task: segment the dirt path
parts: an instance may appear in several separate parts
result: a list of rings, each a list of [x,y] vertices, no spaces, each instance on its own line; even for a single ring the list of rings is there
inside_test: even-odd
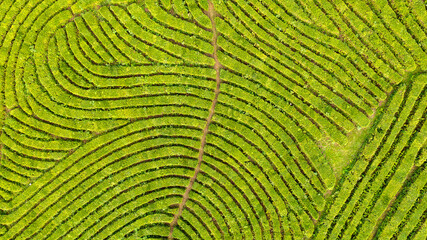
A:
[[[212,120],[220,91],[220,86],[221,82],[220,75],[220,70],[222,66],[219,62],[217,56],[217,51],[218,47],[217,42],[218,33],[216,29],[216,25],[214,19],[217,14],[215,10],[212,1],[208,0],[209,7],[207,12],[206,12],[211,22],[213,35],[212,40],[212,44],[214,48],[213,53],[213,57],[215,61],[214,69],[216,70],[216,85],[215,94],[209,113],[203,133],[201,140],[201,144],[199,150],[198,158],[198,162],[193,176],[190,180],[190,182],[185,191],[182,202],[179,204],[179,208],[172,221],[170,224],[170,231],[168,239],[173,239],[173,231],[182,213],[186,203],[189,198],[189,194],[197,177],[200,170],[203,159],[204,147],[206,143],[206,139],[208,132],[209,126]]]

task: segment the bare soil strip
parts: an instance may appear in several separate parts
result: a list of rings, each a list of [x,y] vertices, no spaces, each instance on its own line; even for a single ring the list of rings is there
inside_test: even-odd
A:
[[[202,162],[203,161],[204,147],[206,143],[206,139],[208,132],[209,126],[212,121],[216,105],[218,101],[218,97],[220,93],[220,86],[221,82],[220,75],[220,70],[222,66],[219,62],[217,55],[217,51],[218,47],[217,42],[218,33],[216,29],[216,25],[214,19],[217,14],[215,10],[212,1],[208,0],[209,7],[206,13],[210,19],[212,26],[213,37],[212,38],[212,44],[214,48],[213,53],[213,57],[215,61],[214,69],[216,70],[216,86],[215,93],[206,123],[201,140],[201,144],[199,150],[198,158],[198,162],[193,176],[190,180],[190,182],[185,191],[182,201],[179,205],[178,212],[174,216],[173,220],[170,224],[170,231],[168,239],[173,239],[173,231],[182,213],[186,203],[189,198],[189,194],[192,189],[194,183],[200,171]]]

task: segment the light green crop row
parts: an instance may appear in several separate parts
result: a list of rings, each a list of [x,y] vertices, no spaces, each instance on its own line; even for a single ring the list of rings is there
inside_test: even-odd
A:
[[[420,22],[414,20],[415,13],[409,13],[408,5],[412,5],[410,10],[417,10],[414,6],[418,1],[418,0],[410,2],[390,3],[390,4],[382,0],[380,1],[373,1],[372,3],[380,14],[385,23],[402,45],[407,49],[406,51],[411,57],[406,57],[413,60],[415,62],[412,66],[408,66],[408,70],[415,70],[416,64],[423,69],[426,70],[425,60],[426,62],[426,57],[423,53],[426,48],[426,38],[425,34],[421,34],[422,30],[419,26]],[[396,53],[403,54],[394,43],[392,46]],[[383,34],[389,31],[381,31]],[[397,10],[399,13],[395,14]]]
[[[275,79],[268,80],[269,76],[259,75],[254,72],[253,76],[249,75],[247,80],[241,82],[240,78],[231,82],[242,85],[249,85],[247,88],[253,91],[256,91],[265,96],[263,97],[271,100],[289,114],[296,116],[301,115],[297,111],[297,109],[301,109],[312,117],[327,126],[330,126],[330,123],[324,120],[322,122],[322,117],[315,112],[309,106],[296,96],[289,92],[290,89],[296,93],[308,94],[306,90],[296,86],[292,89],[292,85],[287,92]],[[241,69],[240,71],[245,75],[254,71],[251,68],[222,54],[219,54],[219,58],[227,63],[224,65],[231,69]],[[321,135],[318,129],[305,117],[298,117],[298,121],[305,122],[303,125],[316,139],[320,139]],[[305,97],[305,101],[310,103],[320,109],[328,107],[327,105],[318,98],[312,95],[308,95],[314,100],[311,102]],[[336,132],[330,134],[341,140],[340,142],[344,141],[342,136],[338,135],[341,134]],[[336,116],[334,110],[330,109],[332,118]],[[226,71],[225,73],[221,73],[224,78],[228,76],[224,74],[230,75]],[[347,120],[343,122],[348,124],[350,129],[351,123]],[[336,131],[336,127],[330,127],[331,131]],[[336,121],[338,125],[342,122]],[[250,82],[252,82],[258,83],[256,84]],[[325,125],[323,129],[326,129]],[[286,103],[283,98],[287,101]]]
[[[333,97],[336,94],[331,91],[324,85],[331,81],[329,80],[331,76],[319,67],[315,65],[308,60],[303,58],[297,57],[293,60],[298,62],[306,69],[310,69],[309,73],[312,75],[306,80],[309,81],[309,85],[318,91],[322,95],[330,100],[342,110],[351,116],[356,116],[354,121],[362,126],[366,126],[367,122],[367,117],[360,113],[358,109],[353,109],[353,105],[350,105],[343,100],[342,98],[337,96]],[[250,20],[245,20],[246,16],[240,15],[238,11],[237,13],[242,19],[245,23],[249,25],[252,31],[258,34],[263,34],[258,37],[266,41],[267,41],[278,49],[283,48],[283,44],[280,43],[275,39],[261,29]],[[227,49],[230,44],[225,44],[220,42],[219,45],[226,51],[235,55],[236,49]],[[248,58],[243,55],[246,54],[242,51],[237,52],[237,56],[241,56],[244,60]],[[272,71],[268,71],[264,71],[267,72],[277,79],[283,78],[278,76]],[[266,68],[262,65],[259,64],[251,66],[257,68]],[[243,27],[243,25],[236,25],[232,27],[239,29]],[[286,41],[287,44],[293,44],[293,41]],[[346,97],[352,98],[352,96],[346,93]],[[294,46],[295,49],[299,49],[302,47]],[[354,97],[351,101],[357,102]],[[369,112],[368,107],[364,110]],[[337,93],[340,93],[340,90],[336,90]],[[252,65],[251,63],[247,62],[246,64]],[[315,77],[317,80],[313,81]],[[289,54],[296,55],[295,53]],[[277,34],[281,34],[279,31]],[[220,62],[226,62],[225,60]],[[221,30],[221,26],[219,29]]]
[[[156,146],[160,146],[163,144],[168,144],[168,141],[166,139],[156,138],[147,141],[143,141],[139,143],[133,145],[129,145],[130,142],[132,142],[132,137],[135,140],[141,139],[141,134],[132,134],[115,142],[110,144],[108,149],[113,152],[107,153],[100,151],[96,152],[89,157],[85,157],[85,163],[75,165],[69,170],[69,174],[67,176],[71,177],[73,176],[72,172],[76,172],[73,174],[80,174],[92,176],[92,174],[97,173],[102,173],[95,169],[102,168],[111,161],[115,161],[120,158],[128,155],[133,153],[131,152],[137,152],[144,148],[150,149],[150,145]],[[47,189],[50,189],[59,183],[66,184],[61,187],[61,191],[56,191],[52,196],[48,198],[50,202],[51,201],[56,198],[60,197],[60,192],[67,191],[68,187],[73,189],[77,186],[85,186],[80,184],[74,181],[81,181],[83,178],[74,178],[70,181],[64,181],[65,174],[55,180],[56,183],[51,183],[47,185],[46,191],[51,191]],[[157,154],[161,153],[159,152],[151,151],[153,152],[148,151],[144,154],[146,159],[155,159]],[[105,177],[111,175],[113,170],[119,168],[111,166],[106,168],[103,172]],[[95,164],[88,168],[83,171],[76,170],[90,163],[95,160]],[[173,135],[179,133],[175,130],[171,129],[169,134]],[[121,161],[116,163],[117,164],[122,167],[124,167],[125,162]],[[192,167],[188,167],[186,171],[193,173]],[[193,144],[198,145],[198,140],[192,140]],[[189,135],[189,136],[193,136],[195,131],[193,129]],[[142,174],[141,177],[147,178],[149,176],[146,174]],[[19,229],[20,224],[16,224],[14,229]],[[167,152],[162,151],[161,154],[169,155],[167,150]],[[159,166],[150,164],[146,166],[151,166],[155,168]],[[178,141],[181,144],[185,144],[182,138],[181,140]],[[55,208],[49,208],[49,212],[54,211]],[[169,128],[164,128],[161,132],[165,132]],[[178,140],[168,140],[172,143]],[[149,132],[141,132],[146,134],[150,134],[150,130]],[[139,161],[139,158],[133,158],[135,162],[135,160]],[[165,168],[162,172],[168,173]],[[19,214],[16,210],[13,215]],[[110,183],[107,180],[107,187]],[[192,152],[196,153],[195,148]],[[34,203],[35,199],[30,202]],[[188,164],[193,165],[189,161]],[[154,176],[162,176],[157,174]],[[9,232],[13,232],[12,228]],[[103,161],[98,161],[103,158]],[[114,149],[121,149],[119,151]],[[94,195],[88,194],[92,197]],[[125,133],[129,135],[129,132]],[[129,159],[130,162],[133,159]],[[52,171],[53,174],[56,171]],[[11,214],[9,217],[13,217]],[[16,217],[12,218],[16,220]],[[169,149],[167,147],[165,150]],[[140,170],[138,168],[138,173]],[[127,176],[126,174],[122,176]],[[113,192],[113,197],[115,194]]]
[[[308,141],[307,145],[303,143],[303,139],[308,139],[305,131],[295,124],[294,120],[290,119],[280,111],[269,103],[264,101],[254,101],[255,97],[247,92],[231,86],[227,82],[222,85],[222,91],[228,95],[237,97],[240,99],[244,99],[238,101],[230,97],[225,98],[225,94],[220,96],[220,102],[222,102],[233,105],[235,109],[249,109],[244,112],[232,111],[229,107],[223,108],[222,106],[218,106],[218,111],[226,116],[232,116],[237,119],[242,120],[246,118],[245,122],[250,126],[253,125],[253,120],[249,120],[248,116],[253,116],[252,118],[256,119],[263,123],[263,128],[269,128],[271,132],[264,132],[263,134],[266,138],[272,132],[278,134],[283,142],[290,148],[294,156],[296,156],[300,165],[303,166],[304,171],[310,176],[312,176],[310,168],[307,164],[307,160],[306,160],[297,156],[302,156],[297,152],[302,151],[297,149],[293,146],[298,143],[302,148],[304,153],[306,154],[316,167],[321,165],[323,161],[326,162],[322,157],[318,158],[321,155],[317,147],[309,148],[310,144],[314,144],[314,142]],[[246,89],[252,89],[256,86],[249,85],[250,81],[243,81],[235,76],[226,72],[223,72],[224,79],[228,82],[235,84],[248,84]],[[319,169],[322,177],[326,183],[327,187],[333,186],[334,182],[333,177],[327,169]],[[263,99],[275,99],[267,93]],[[296,115],[297,122],[302,121],[300,116]],[[281,102],[280,98],[274,102]],[[281,105],[286,107],[290,105],[286,104]],[[290,111],[285,112],[292,116]],[[289,137],[293,137],[296,141],[292,140]],[[283,132],[285,128],[287,132],[289,133]],[[262,93],[259,88],[258,92]],[[252,106],[248,106],[249,102]],[[265,115],[267,111],[269,115]],[[226,126],[230,124],[222,124]],[[272,117],[274,116],[281,116],[279,117]],[[284,152],[281,150],[277,152]],[[308,126],[306,124],[302,126]],[[288,136],[290,132],[291,136]]]
[[[289,185],[285,187],[284,183],[277,174],[268,159],[259,152],[257,150],[249,148],[247,143],[231,132],[225,129],[216,128],[218,129],[213,130],[207,141],[212,144],[214,144],[224,151],[226,151],[226,158],[230,164],[244,164],[251,175],[251,178],[256,178],[254,180],[259,181],[270,194],[275,194],[271,197],[277,205],[279,202],[281,206],[287,205],[298,213],[302,227],[308,232],[312,231],[313,226],[311,221],[308,217],[307,213],[303,212],[305,207],[309,210],[313,210],[312,203],[309,203],[307,199],[299,197],[298,196],[302,196],[301,189],[293,188],[289,190]],[[219,154],[218,150],[210,148],[206,148],[206,153],[216,156]],[[253,163],[244,155],[247,154],[253,159],[254,163]],[[296,196],[292,196],[292,191],[296,191]],[[287,203],[283,203],[284,199]]]
[[[277,2],[273,1],[261,2],[252,3],[264,14],[269,18],[263,20],[255,13],[251,15],[264,26],[271,26],[266,28],[271,31],[284,43],[291,46],[298,50],[302,47],[310,51],[300,51],[312,59],[316,59],[322,66],[339,75],[342,79],[346,81],[346,85],[350,84],[352,89],[366,97],[372,104],[376,101],[364,91],[367,91],[356,86],[354,80],[361,81],[366,86],[377,94],[381,99],[385,99],[385,94],[377,89],[371,82],[366,80],[364,76],[359,73],[359,71],[344,58],[339,55],[342,51],[349,50],[348,47],[332,38],[319,33],[318,31],[300,22],[292,20],[287,13],[283,12]],[[347,74],[356,74],[356,79],[349,80]],[[267,40],[269,44],[274,44],[271,37],[267,37],[263,39]],[[285,50],[282,44],[275,45],[278,49]],[[340,68],[346,67],[344,76]],[[286,5],[297,12],[298,8],[293,8]],[[246,10],[252,12],[254,11],[246,7]],[[345,64],[341,65],[342,60]],[[317,43],[315,40],[321,40]],[[350,54],[347,51],[346,55]],[[241,6],[245,7],[243,3]],[[340,62],[336,60],[341,59]],[[258,34],[260,31],[256,31]],[[330,59],[327,61],[324,59]]]
[[[362,238],[369,236],[376,222],[374,221],[369,221],[365,215],[366,212],[374,211],[373,216],[369,215],[369,219],[377,219],[387,205],[387,196],[388,190],[384,196],[382,184],[395,173],[397,168],[398,173],[395,178],[391,178],[392,182],[397,181],[403,182],[406,174],[414,163],[413,155],[406,161],[401,162],[399,155],[404,147],[408,144],[409,139],[414,132],[415,126],[420,119],[422,113],[424,108],[419,108],[409,116],[413,119],[403,133],[401,130],[413,107],[414,103],[407,102],[399,114],[395,123],[392,127],[390,134],[386,136],[386,142],[380,145],[380,150],[374,159],[368,159],[373,162],[363,177],[363,179],[355,192],[354,192],[350,201],[350,205],[346,207],[344,212],[340,216],[337,226],[335,226],[331,234],[331,238],[338,237],[349,237],[354,234]],[[381,203],[375,210],[374,205],[381,196],[382,198]],[[346,229],[342,228],[345,220],[349,221]],[[392,191],[389,197],[394,195]],[[382,120],[388,121],[387,117]],[[355,210],[353,205],[358,206]],[[351,216],[351,221],[347,220]],[[385,206],[380,206],[381,204],[385,204]],[[372,181],[368,181],[370,177]],[[380,122],[379,126],[383,125]],[[363,234],[362,236],[357,234]]]
[[[224,83],[222,88],[224,93],[221,97],[216,111],[221,117],[216,121],[221,121],[222,126],[225,126],[244,136],[258,147],[265,150],[266,155],[273,159],[279,158],[281,161],[285,160],[287,166],[294,172],[299,172],[300,170],[296,164],[296,160],[306,174],[311,177],[309,181],[313,181],[317,189],[323,189],[324,187],[319,181],[318,177],[314,175],[307,161],[302,154],[306,153],[298,149],[296,145],[302,145],[301,139],[305,138],[295,123],[277,110],[272,108],[269,114],[264,111],[269,109],[268,105],[263,106],[260,102],[250,102],[252,96],[234,91],[230,91],[229,85]],[[305,186],[309,185],[306,178],[297,173],[297,178],[303,177],[299,181]],[[317,193],[311,193],[310,195],[321,202],[324,200],[317,199]],[[308,157],[311,158],[315,152],[308,152]],[[246,112],[241,112],[238,110],[245,106]],[[211,129],[215,130],[217,126],[213,125]],[[243,100],[238,100],[232,97],[238,97]],[[272,116],[282,116],[275,118]],[[282,166],[281,162],[278,166]]]
[[[87,179],[84,183],[84,187],[74,189],[69,195],[69,199],[66,206],[57,203],[46,212],[47,216],[58,213],[52,223],[54,225],[61,225],[65,222],[71,222],[75,224],[68,224],[61,229],[43,229],[39,234],[50,234],[71,239],[76,237],[84,232],[87,228],[100,229],[104,226],[117,223],[117,219],[122,218],[122,221],[129,221],[138,214],[130,212],[136,208],[141,208],[140,205],[145,205],[143,211],[149,211],[166,207],[158,203],[147,204],[147,202],[152,201],[164,187],[174,187],[171,189],[166,189],[162,191],[166,194],[183,194],[184,187],[188,180],[184,178],[183,179],[171,177],[166,169],[153,171],[158,168],[145,159],[139,159],[132,157],[129,161],[117,163],[110,167],[119,165],[121,166],[115,169],[116,173],[106,175],[106,168]],[[174,162],[182,164],[182,160],[172,157],[161,161],[152,158],[152,163],[162,163],[169,162],[172,167]],[[177,174],[185,174],[189,176],[193,173],[191,170],[181,169],[176,165]],[[143,162],[127,170],[124,168],[132,159],[134,165],[135,163]],[[93,230],[85,233],[86,237],[94,237],[88,235],[95,234]],[[177,204],[181,199],[175,198],[171,204]],[[158,191],[150,194],[143,194],[149,191]],[[123,214],[130,214],[130,216],[123,218]],[[49,218],[44,219],[40,218],[40,222],[48,220]],[[182,150],[178,148],[172,148],[176,150]],[[70,199],[79,197],[73,201]],[[134,155],[141,156],[144,154]]]
[[[252,75],[256,74],[259,75],[265,75],[269,78],[279,82],[284,85],[291,89],[297,93],[301,93],[301,96],[306,96],[311,93],[305,89],[307,86],[302,87],[297,85],[291,81],[287,80],[278,74],[274,73],[274,71],[268,71],[269,68],[261,62],[255,66],[255,65],[251,67],[247,66],[243,59],[253,58],[250,56],[245,56],[246,53],[225,41],[222,41],[222,38],[219,38],[220,44],[225,51],[227,55],[238,53],[242,56],[238,61],[242,61],[242,63],[235,61],[231,58],[223,55],[219,55],[220,60],[223,64],[231,69],[243,69],[241,70],[246,76],[246,74],[250,76],[249,72],[254,72]],[[342,120],[343,117],[339,114],[335,113],[335,110],[330,112],[331,117],[338,118],[342,117],[339,121],[334,119],[335,122],[339,124],[349,120]],[[310,80],[312,78],[308,77],[309,81],[313,84],[313,89],[317,89],[315,90],[318,91],[326,88],[322,85],[319,85],[317,82]],[[345,129],[351,130],[353,126],[349,122],[347,127],[346,125]],[[348,105],[347,103],[338,105],[342,111],[343,106]],[[275,87],[276,91],[284,88],[280,86],[276,88]],[[320,109],[323,107],[316,106]],[[363,116],[362,119],[366,118],[366,116]],[[254,71],[256,68],[256,72]]]
[[[372,157],[378,149],[380,145],[385,139],[386,135],[390,128],[392,123],[395,121],[396,117],[399,113],[398,111],[401,106],[403,99],[404,101],[405,88],[400,88],[393,96],[390,100],[389,107],[385,111],[383,115],[382,120],[378,125],[374,134],[369,138],[368,142],[363,151],[363,155],[368,159]]]

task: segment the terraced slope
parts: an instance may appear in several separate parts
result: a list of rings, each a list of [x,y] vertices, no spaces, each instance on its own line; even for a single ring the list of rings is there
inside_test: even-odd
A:
[[[427,235],[427,123],[427,9],[423,0],[100,0],[0,0],[1,159],[0,166],[0,239],[425,239]]]

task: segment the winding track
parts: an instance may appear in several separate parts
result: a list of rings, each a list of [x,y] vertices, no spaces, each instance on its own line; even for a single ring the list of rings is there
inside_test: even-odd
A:
[[[408,238],[421,239],[426,229],[425,169],[426,149],[426,87],[427,53],[426,8],[421,0],[406,1],[264,0],[198,1],[194,0],[100,1],[47,1],[1,0],[0,5],[0,68],[2,116],[0,179],[0,239],[107,239],[130,238],[209,239],[325,239],[348,238],[365,239]],[[331,150],[359,148],[342,173],[336,168],[347,161],[335,163]],[[353,143],[352,136],[365,131],[366,137],[359,146]]]
[[[212,101],[212,105],[209,111],[209,115],[206,121],[206,125],[203,130],[203,134],[201,138],[201,142],[199,152],[197,165],[195,168],[195,172],[193,176],[190,180],[190,182],[185,191],[182,202],[179,205],[178,212],[174,216],[174,218],[170,224],[170,232],[168,238],[173,240],[173,230],[177,223],[181,215],[185,205],[189,198],[189,194],[196,180],[197,176],[201,170],[202,161],[203,161],[204,148],[206,143],[206,139],[209,129],[209,125],[211,124],[215,111],[215,107],[218,101],[218,97],[220,93],[220,83],[221,85],[220,72],[221,65],[218,60],[217,53],[218,46],[217,43],[217,39],[218,35],[214,19],[217,15],[212,2],[208,1],[209,6],[208,9],[207,14],[212,24],[212,36],[213,53],[212,55],[215,61],[214,68],[216,72],[216,85],[214,98]]]

